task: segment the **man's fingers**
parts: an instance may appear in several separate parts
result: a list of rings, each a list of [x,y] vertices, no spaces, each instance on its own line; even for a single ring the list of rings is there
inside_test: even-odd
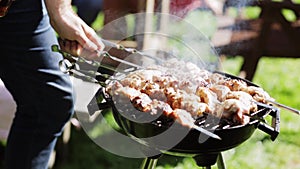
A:
[[[70,54],[74,56],[80,56],[82,52],[82,46],[77,43],[79,42],[63,39],[59,39],[59,41],[58,39],[61,50]]]
[[[60,45],[62,51],[66,52],[74,56],[78,56],[83,57],[87,59],[92,60],[97,59],[99,57],[99,53],[95,50],[92,51],[83,47],[83,46],[76,41],[74,41],[63,39],[65,40],[60,39],[59,41],[59,45]]]
[[[79,44],[83,46],[83,48],[88,49],[86,50],[94,51],[98,50],[98,46],[95,44],[90,40],[89,40],[87,36],[78,36],[78,39],[77,40]]]
[[[101,39],[93,29],[89,27],[83,27],[83,29],[87,38],[92,42],[90,43],[92,43],[97,46],[97,49],[95,50],[101,51],[103,50],[105,46],[101,40]]]
[[[87,34],[89,39],[95,44],[96,44],[98,52],[99,51],[103,51],[103,50],[105,46],[104,44],[96,33],[96,32],[93,31],[90,36],[87,32]]]

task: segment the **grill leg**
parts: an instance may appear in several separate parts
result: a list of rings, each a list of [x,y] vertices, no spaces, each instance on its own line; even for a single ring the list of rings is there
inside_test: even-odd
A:
[[[219,153],[218,157],[217,158],[217,163],[218,169],[226,169],[226,166],[223,158],[222,153]]]
[[[196,162],[198,166],[206,169],[210,169],[212,165],[214,165],[216,163],[217,159],[219,153],[209,153],[205,154],[199,154],[193,157]]]
[[[158,159],[159,158],[154,158],[148,157],[150,158],[145,158],[143,161],[142,165],[141,165],[140,169],[155,169]]]

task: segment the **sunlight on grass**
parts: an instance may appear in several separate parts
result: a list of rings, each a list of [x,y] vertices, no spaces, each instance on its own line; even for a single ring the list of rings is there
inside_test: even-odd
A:
[[[98,30],[102,29],[102,28],[104,24],[104,13],[102,12],[100,12],[97,17],[96,19],[91,26],[93,29]]]
[[[251,19],[258,18],[261,11],[262,10],[258,7],[247,7],[244,12],[247,17],[247,18]]]
[[[95,119],[95,123],[92,128],[89,128],[88,135],[93,139],[100,137],[102,135],[109,133],[113,130],[119,129],[119,127],[115,122],[112,113],[110,113],[110,110],[105,113],[102,113],[104,118],[100,119],[99,117],[96,121]]]
[[[250,139],[242,145],[234,149],[224,153],[227,165],[231,168],[238,168],[249,169],[253,168],[264,169],[298,168],[300,165],[300,141],[298,138],[298,134],[300,130],[300,120],[299,116],[285,110],[281,110],[281,128],[279,136],[274,142],[263,139],[268,135],[260,131],[256,131]],[[253,82],[258,84],[267,91],[279,102],[295,108],[300,109],[300,104],[299,106],[300,99],[298,96],[300,92],[300,77],[298,74],[298,68],[300,65],[300,59],[270,58],[262,58],[259,63]],[[236,74],[241,66],[242,60],[241,58],[228,58],[222,64],[225,71]],[[248,162],[250,158],[252,162]]]
[[[283,9],[282,12],[286,19],[291,22],[294,21],[296,21],[297,17],[293,11],[288,9]]]
[[[198,10],[191,12],[185,19],[185,21],[189,23],[201,32],[204,35],[208,37],[206,38],[210,38],[216,30],[216,26],[217,22],[215,17],[214,16],[211,12],[205,12]]]
[[[193,158],[185,158],[181,161],[175,166],[167,164],[166,164],[162,166],[160,166],[160,165],[155,168],[158,169],[188,169],[197,168],[198,166],[197,167],[196,163]]]
[[[230,57],[228,58],[223,58],[222,57],[220,66],[221,71],[223,71],[230,74],[237,75],[238,75],[239,71],[243,61],[243,58],[241,57],[233,57],[235,58]]]

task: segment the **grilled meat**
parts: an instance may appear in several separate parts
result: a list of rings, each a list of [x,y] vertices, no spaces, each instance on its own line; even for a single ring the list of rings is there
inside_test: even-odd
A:
[[[185,110],[181,109],[175,109],[174,112],[174,117],[176,120],[178,122],[184,126],[191,128],[192,128],[192,124],[193,125],[195,120],[193,118],[190,113]]]
[[[246,124],[250,121],[249,113],[257,111],[257,106],[254,102],[261,102],[265,103],[272,98],[260,87],[248,86],[246,82],[238,79],[231,79],[216,73],[212,73],[202,69],[191,63],[185,63],[181,61],[172,60],[161,66],[153,66],[148,69],[139,70],[131,73],[124,78],[119,82],[115,82],[108,85],[107,89],[110,94],[118,99],[126,99],[130,101],[137,110],[144,112],[148,112],[152,114],[161,114],[174,119],[183,125],[187,125],[194,122],[197,118],[206,114],[210,114],[219,118],[224,118],[230,120],[236,124]]]
[[[249,122],[250,120],[249,116],[246,115],[249,114],[249,108],[239,100],[233,99],[226,99],[222,104],[223,112],[222,116],[223,118],[232,119],[233,122],[239,124],[245,124]]]
[[[209,88],[212,92],[216,93],[217,97],[217,99],[221,102],[225,101],[226,99],[227,94],[231,91],[230,90],[227,86],[221,85],[213,85]]]
[[[148,95],[143,93],[141,93],[141,94],[133,98],[131,101],[134,107],[139,110],[143,112],[148,112],[152,110],[152,105],[151,107],[152,101]]]
[[[274,99],[270,97],[268,93],[261,88],[253,86],[248,86],[248,87],[243,90],[243,91],[248,93],[252,96],[254,100],[258,102],[267,103],[267,100],[272,100]]]
[[[233,91],[229,92],[226,96],[226,99],[235,99],[240,101],[245,107],[248,112],[253,112],[257,111],[257,106],[254,101],[254,100],[251,95],[245,92],[241,91]]]

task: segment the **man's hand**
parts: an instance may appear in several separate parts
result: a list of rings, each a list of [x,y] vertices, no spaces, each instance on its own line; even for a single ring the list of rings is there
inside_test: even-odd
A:
[[[86,24],[73,10],[71,4],[71,0],[44,0],[49,14],[50,20],[52,26],[58,34],[63,41],[60,41],[61,49],[75,56],[82,56],[88,59],[92,59],[98,56],[100,51],[104,50],[104,45],[101,40],[93,29]]]
[[[89,60],[98,60],[96,59],[100,56],[100,52],[102,51],[96,50],[98,51],[91,50],[87,50],[87,49],[82,47],[77,41],[73,41],[59,38],[59,45],[62,51],[66,52],[74,56],[80,56],[85,58]]]

